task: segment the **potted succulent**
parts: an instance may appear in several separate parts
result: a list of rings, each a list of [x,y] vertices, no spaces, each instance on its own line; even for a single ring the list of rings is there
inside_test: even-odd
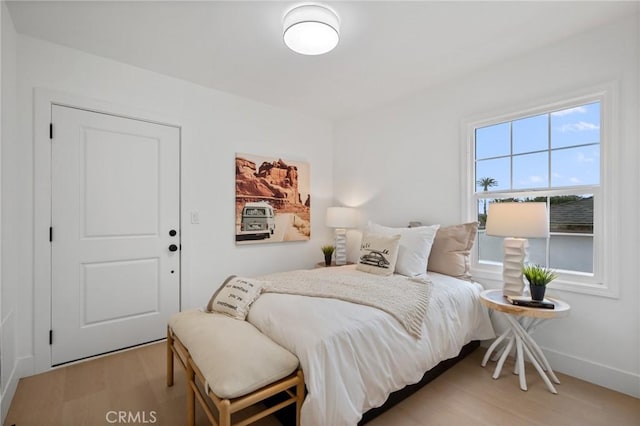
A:
[[[326,266],[330,266],[332,261],[332,256],[336,248],[332,245],[325,245],[321,247],[321,249],[325,258],[325,264]]]
[[[541,301],[543,300],[547,284],[554,280],[557,276],[554,270],[537,265],[526,265],[523,269],[523,274],[529,282],[531,295],[531,300]]]

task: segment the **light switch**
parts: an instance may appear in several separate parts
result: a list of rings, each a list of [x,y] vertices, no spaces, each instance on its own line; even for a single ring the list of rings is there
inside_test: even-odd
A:
[[[200,222],[199,216],[199,212],[197,211],[192,211],[191,214],[191,223],[194,224],[199,224]]]

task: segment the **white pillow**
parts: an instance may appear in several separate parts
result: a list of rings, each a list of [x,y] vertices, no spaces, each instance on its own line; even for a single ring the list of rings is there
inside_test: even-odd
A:
[[[398,254],[400,235],[388,236],[378,235],[367,233],[362,237],[360,255],[356,269],[362,271],[384,276],[393,275]]]
[[[428,260],[436,233],[440,225],[423,226],[412,228],[393,228],[384,226],[369,222],[368,227],[369,232],[381,235],[401,235],[400,243],[395,272],[399,274],[411,277],[418,276],[426,273]]]
[[[250,306],[253,302],[261,293],[264,282],[254,279],[239,277],[232,275],[227,278],[219,289],[214,293],[206,307],[206,312],[215,312],[224,314],[240,320],[245,320]]]

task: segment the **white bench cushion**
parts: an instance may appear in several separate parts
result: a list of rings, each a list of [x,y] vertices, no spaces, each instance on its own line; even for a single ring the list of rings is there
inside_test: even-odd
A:
[[[298,359],[291,353],[274,342],[249,323],[216,313],[206,313],[199,310],[189,310],[170,317],[169,324],[175,334],[189,352],[191,357],[202,373],[208,386],[218,397],[231,399],[245,395],[287,376],[295,371],[298,365]]]

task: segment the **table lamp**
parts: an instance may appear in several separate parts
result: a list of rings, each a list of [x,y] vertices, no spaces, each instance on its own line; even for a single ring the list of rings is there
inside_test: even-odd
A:
[[[333,228],[335,228],[335,244],[336,248],[335,252],[336,260],[336,265],[344,265],[347,263],[346,252],[346,229],[355,227],[357,224],[357,217],[355,209],[346,207],[328,207],[326,214],[326,226]]]
[[[528,238],[547,238],[549,234],[549,224],[546,203],[540,202],[496,202],[489,205],[486,227],[486,235],[490,236],[505,237],[503,244],[504,251],[503,270],[503,295],[522,295],[524,287],[522,268],[527,259]]]

